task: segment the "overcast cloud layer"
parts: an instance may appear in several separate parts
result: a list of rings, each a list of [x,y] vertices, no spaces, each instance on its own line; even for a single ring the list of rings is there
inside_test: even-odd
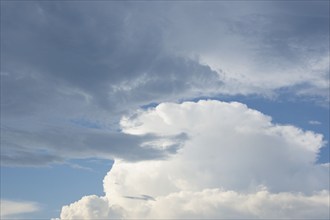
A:
[[[181,104],[167,103],[160,104],[155,108],[139,112],[132,118],[124,117],[121,122],[125,133],[140,135],[151,133],[159,135],[172,135],[184,131],[190,138],[177,154],[166,160],[161,161],[157,160],[134,163],[117,160],[104,180],[105,197],[87,196],[68,206],[62,207],[61,219],[82,218],[176,218],[325,218],[329,217],[329,164],[315,164],[319,149],[323,146],[322,135],[300,129],[292,126],[276,125],[271,122],[271,118],[240,103],[228,103],[216,101],[199,101],[198,103],[186,102]]]

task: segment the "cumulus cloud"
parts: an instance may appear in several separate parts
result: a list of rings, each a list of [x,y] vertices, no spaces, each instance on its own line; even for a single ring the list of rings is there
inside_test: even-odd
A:
[[[197,218],[201,219],[220,218],[235,218],[249,218],[253,219],[260,218],[266,219],[273,218],[291,218],[308,219],[312,218],[319,219],[327,218],[329,215],[329,195],[328,191],[322,191],[310,196],[292,193],[282,193],[274,194],[264,189],[253,193],[240,193],[233,191],[227,191],[219,189],[206,189],[202,191],[182,191],[159,197],[155,201],[131,202],[127,201],[125,208],[114,205],[108,201],[105,197],[89,196],[84,197],[80,200],[68,206],[62,207],[61,219],[102,219],[106,218],[115,219],[122,218],[126,219],[130,218],[153,219],[176,219]]]
[[[14,218],[20,215],[21,214],[35,212],[40,210],[40,205],[34,202],[24,201],[16,201],[0,199],[0,207],[1,211],[0,214],[1,218],[6,219],[10,218]]]
[[[113,206],[109,206],[108,198],[104,197],[99,197],[95,195],[89,195],[91,196],[86,196],[84,197],[80,200],[68,206],[64,207],[62,209],[65,214],[61,216],[61,218],[66,219],[82,219],[80,218],[89,219],[105,219],[110,217],[113,218],[120,218],[121,209],[120,207]]]
[[[269,117],[240,103],[234,102],[230,103],[208,100],[207,101],[175,103],[163,103],[154,108],[138,111],[133,115],[122,118],[121,125],[124,133],[139,136],[147,134],[164,135],[174,135],[184,132],[189,138],[176,154],[165,160],[157,160],[134,162],[116,160],[112,168],[104,179],[104,188],[105,196],[101,197],[93,196],[87,196],[72,204],[62,208],[61,218],[131,218],[329,218],[329,167],[315,163],[319,150],[324,145],[322,135],[309,131],[304,131],[294,126],[274,124]],[[100,210],[91,205],[95,199],[95,204],[102,203]],[[81,207],[92,211],[85,213],[80,212]]]

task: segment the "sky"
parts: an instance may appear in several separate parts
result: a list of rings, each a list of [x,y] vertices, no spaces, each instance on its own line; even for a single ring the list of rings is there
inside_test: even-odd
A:
[[[58,1],[12,1],[2,0],[1,5],[1,123],[1,219],[8,219],[174,219],[193,218],[204,219],[273,218],[330,219],[329,104],[330,100],[329,61],[329,1],[316,0],[278,1]]]

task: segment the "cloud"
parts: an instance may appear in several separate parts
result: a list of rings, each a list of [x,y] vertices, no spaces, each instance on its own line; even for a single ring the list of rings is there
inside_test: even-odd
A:
[[[98,197],[88,197],[65,209],[62,213],[82,213],[86,216],[123,216],[128,203],[140,202],[155,203],[170,196],[182,198],[180,192],[190,197],[199,196],[202,202],[207,190],[215,190],[220,197],[226,192],[235,192],[232,197],[253,197],[259,193],[249,191],[260,185],[267,186],[266,194],[279,198],[283,191],[295,191],[286,195],[301,198],[294,192],[303,192],[302,200],[306,201],[320,194],[312,194],[314,190],[321,192],[328,183],[325,175],[329,167],[314,164],[323,142],[321,135],[294,127],[272,124],[270,118],[236,103],[218,105],[214,104],[214,109],[222,109],[219,114],[213,113],[209,104],[200,104],[205,112],[196,107],[191,107],[194,114],[184,108],[190,105],[184,102],[176,112],[177,104],[163,104],[153,110],[143,110],[121,120],[121,114],[130,115],[134,109],[154,103],[175,102],[204,96],[213,97],[224,95],[247,95],[255,94],[265,97],[274,97],[289,93],[288,97],[311,98],[326,106],[329,101],[329,67],[328,2],[284,3],[271,1],[250,3],[221,1],[204,3],[196,2],[132,2],[102,1],[94,2],[32,1],[24,2],[6,1],[1,3],[1,147],[1,166],[41,166],[73,159],[96,158],[117,159],[114,167],[109,176],[122,172],[133,182],[144,182],[148,190],[138,184],[132,188],[131,183],[127,183],[126,191],[119,188],[112,196]],[[134,176],[125,166],[141,174],[148,170],[152,175]],[[94,202],[104,209],[98,213],[92,213]],[[158,176],[156,171],[148,166],[158,167],[165,175]],[[158,195],[156,184],[165,189]],[[86,208],[86,212],[76,211],[80,206]],[[210,114],[212,120],[201,117]]]
[[[98,158],[111,159],[114,157],[132,161],[156,159],[163,159],[176,152],[187,138],[184,133],[172,136],[167,136],[143,135],[139,136],[127,134],[119,132],[107,131],[95,129],[67,127],[47,127],[48,129],[32,131],[27,131],[6,126],[1,126],[2,135],[1,144],[2,149],[1,160],[1,165],[14,166],[39,166],[48,165],[52,163],[62,163],[70,159]]]
[[[108,201],[106,197],[99,197],[95,195],[89,195],[91,196],[86,196],[77,202],[74,203],[66,207],[63,207],[63,211],[67,213],[63,216],[61,216],[61,218],[66,219],[82,219],[80,218],[89,219],[103,219],[107,218],[111,216],[111,218],[119,218],[120,216],[120,211],[121,211],[120,207],[113,206],[109,207],[109,205]]]
[[[40,108],[58,103],[68,103],[68,98],[75,96],[75,104],[82,105],[89,101],[100,108],[105,109],[109,112],[125,110],[128,106],[134,106],[154,101],[175,98],[184,94],[190,96],[196,95],[198,91],[202,92],[207,86],[212,92],[222,84],[217,74],[208,67],[188,58],[165,53],[162,36],[166,33],[166,18],[148,19],[155,14],[143,13],[144,7],[134,4],[130,6],[125,3],[97,3],[93,6],[88,3],[82,3],[78,6],[74,3],[46,3],[34,2],[17,5],[13,3],[5,3],[6,8],[3,12],[3,26],[5,30],[2,42],[6,56],[1,58],[3,64],[2,71],[8,73],[4,77],[5,90],[9,91],[6,97],[5,113],[12,114],[26,105]],[[22,25],[17,26],[11,24],[13,20]],[[13,88],[21,87],[18,91]]]
[[[195,3],[143,3],[99,2],[92,5],[88,3],[56,2],[33,2],[18,4],[6,1],[3,5],[3,30],[2,50],[5,55],[1,57],[3,65],[2,72],[9,75],[3,76],[6,97],[12,101],[3,106],[6,114],[22,113],[23,106],[29,110],[24,113],[50,105],[60,103],[66,103],[73,108],[69,101],[75,98],[75,105],[85,107],[87,100],[102,109],[122,111],[130,107],[156,102],[169,101],[201,95],[228,94],[257,94],[261,95],[278,93],[280,89],[294,87],[293,93],[304,96],[314,95],[327,100],[328,76],[328,13],[324,13],[325,3],[307,3],[303,8],[298,4],[289,8],[281,4],[270,2],[246,5],[245,10],[237,10],[237,3],[213,2],[207,4]]]
[[[62,137],[71,132],[67,127],[74,125],[82,127],[89,126],[102,129],[116,130],[121,116],[141,106],[169,101],[179,101],[204,96],[214,97],[218,95],[257,94],[263,96],[275,96],[288,90],[292,94],[304,97],[311,96],[322,103],[328,101],[328,49],[328,13],[324,13],[326,3],[307,3],[303,6],[291,2],[289,8],[281,4],[272,2],[245,4],[244,11],[238,3],[210,2],[208,4],[180,2],[96,2],[92,4],[88,2],[30,2],[19,3],[6,1],[1,4],[2,25],[1,46],[1,104],[2,124],[19,131],[16,135],[19,139],[24,139],[31,130],[37,135],[29,135],[29,141],[41,146],[41,140],[52,146],[59,145],[51,135]],[[44,156],[42,164],[65,160],[61,155]],[[19,146],[33,157],[39,154],[32,145]],[[81,157],[80,151],[74,150],[78,144],[74,143],[70,154],[73,158]],[[57,132],[49,132],[49,126],[61,127]],[[11,154],[6,154],[5,157],[15,163]],[[110,146],[107,153],[117,155]],[[53,151],[53,147],[45,148],[45,152]],[[117,146],[115,137],[110,142]],[[48,133],[40,138],[39,133]],[[91,143],[90,148],[98,143]]]
[[[59,162],[74,158],[84,158],[88,155],[104,158],[119,157],[130,160],[162,157],[159,150],[137,147],[142,143],[141,138],[121,134],[118,130],[118,121],[122,113],[153,102],[175,100],[197,96],[207,91],[213,94],[222,83],[218,75],[207,66],[185,57],[181,57],[166,53],[163,48],[163,36],[166,31],[166,19],[161,17],[157,19],[149,19],[154,14],[143,13],[145,7],[129,5],[125,3],[97,3],[93,5],[86,3],[79,4],[65,3],[25,2],[21,4],[6,1],[1,8],[2,16],[1,23],[3,30],[1,40],[1,64],[1,83],[2,144],[4,147],[2,165],[42,165]],[[88,129],[93,127],[106,132]],[[155,9],[160,10],[156,4]],[[170,150],[175,151],[175,146]]]
[[[175,51],[183,56],[198,57],[200,62],[217,71],[222,78],[225,85],[219,89],[222,94],[258,94],[264,96],[276,97],[282,90],[291,89],[290,94],[302,97],[318,97],[324,102],[329,103],[329,80],[328,76],[329,68],[329,37],[328,33],[329,19],[328,2],[319,3],[309,2],[301,4],[297,2],[281,3],[269,1],[270,2],[256,2],[249,4],[238,2],[213,2],[208,4],[198,3],[183,3],[172,12],[173,29],[167,41],[169,48],[175,48]]]
[[[101,213],[104,218],[170,218],[325,218],[329,218],[329,167],[315,163],[320,149],[324,144],[322,135],[309,131],[304,131],[294,126],[274,124],[269,117],[240,103],[234,102],[229,103],[209,100],[202,100],[198,102],[163,103],[154,108],[138,111],[131,116],[123,117],[121,121],[122,131],[128,134],[140,136],[148,134],[161,135],[174,135],[184,132],[189,138],[178,152],[165,160],[156,160],[133,162],[117,160],[103,180],[105,196],[101,197],[86,197],[68,206],[62,207],[61,219],[99,217],[91,212],[80,214],[78,207],[84,206],[94,199],[105,204],[106,210],[91,209],[95,212]]]
[[[329,200],[328,202],[329,194],[327,191],[322,191],[310,196],[302,195],[304,194],[284,193],[273,194],[264,189],[253,193],[240,193],[233,191],[226,191],[219,189],[206,189],[202,191],[183,191],[170,194],[166,196],[158,197],[156,201],[135,202],[133,206],[128,206],[133,204],[128,202],[127,203],[126,209],[113,205],[104,197],[91,196],[85,197],[69,206],[62,207],[61,219],[100,219],[108,218],[112,219],[123,218],[162,219],[195,218],[204,219],[217,218],[215,219],[223,218],[230,219],[245,218],[296,218],[307,219],[312,218],[321,219],[329,217]]]
[[[321,125],[322,123],[318,121],[314,120],[312,120],[308,121],[309,124],[314,125]]]
[[[40,205],[34,202],[26,201],[16,201],[0,199],[1,205],[1,210],[0,215],[1,213],[1,218],[15,218],[15,216],[18,216],[22,214],[27,213],[36,212],[40,210]]]

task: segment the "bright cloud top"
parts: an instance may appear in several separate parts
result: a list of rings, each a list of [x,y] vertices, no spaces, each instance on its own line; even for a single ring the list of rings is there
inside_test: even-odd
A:
[[[105,197],[87,196],[76,202],[62,208],[61,219],[78,218],[213,218],[329,218],[329,181],[328,176],[329,166],[315,164],[319,150],[323,145],[323,139],[322,135],[307,131],[288,125],[276,125],[271,122],[271,118],[240,103],[235,102],[229,103],[214,101],[200,101],[198,102],[185,102],[181,104],[163,103],[154,108],[147,110],[141,110],[129,117],[122,118],[121,123],[123,132],[133,135],[143,135],[151,133],[158,135],[175,135],[183,132],[187,134],[189,138],[181,149],[173,156],[167,160],[144,161],[135,163],[117,160],[110,171],[104,179]]]

